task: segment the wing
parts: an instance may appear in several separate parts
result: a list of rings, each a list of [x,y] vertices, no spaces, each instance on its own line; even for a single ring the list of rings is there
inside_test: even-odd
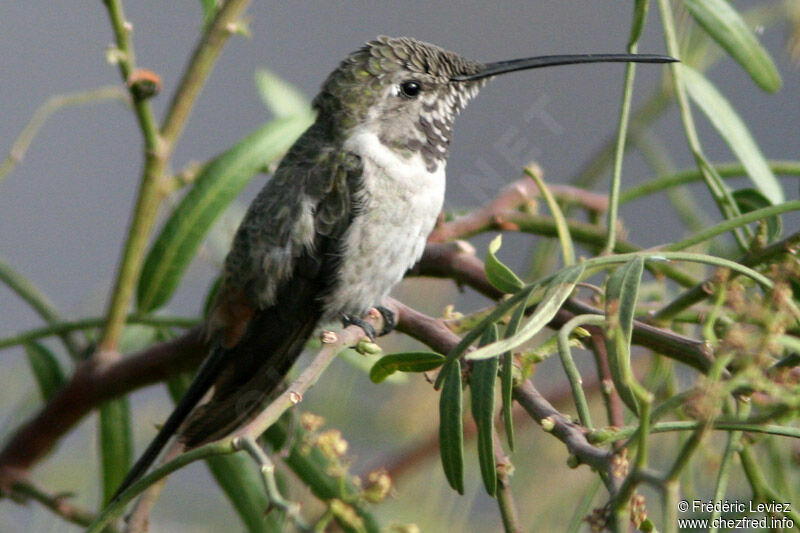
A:
[[[345,232],[358,212],[362,199],[361,162],[357,155],[331,148],[320,150],[320,145],[302,143],[287,155],[273,179],[252,204],[236,236],[233,248],[226,261],[226,270],[212,324],[226,353],[224,366],[214,384],[214,394],[209,402],[199,407],[189,418],[180,433],[183,441],[191,447],[231,433],[265,404],[299,355],[323,313],[323,298],[336,281]]]
[[[317,121],[288,152],[275,174],[251,205],[235,237],[232,248],[226,259],[224,276],[208,325],[212,349],[186,393],[118,489],[114,499],[146,472],[174,433],[180,429],[181,438],[189,447],[221,437],[232,431],[265,403],[298,357],[322,314],[322,299],[335,281],[341,255],[342,237],[359,210],[362,187],[360,157],[337,149],[334,143],[324,143],[325,127]],[[195,409],[199,402],[213,385],[214,393],[209,402]]]

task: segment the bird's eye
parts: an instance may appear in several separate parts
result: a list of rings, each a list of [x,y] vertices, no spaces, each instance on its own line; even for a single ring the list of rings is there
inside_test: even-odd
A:
[[[408,80],[401,83],[400,88],[401,93],[404,97],[412,99],[417,97],[421,91],[422,88],[420,82],[415,80]]]

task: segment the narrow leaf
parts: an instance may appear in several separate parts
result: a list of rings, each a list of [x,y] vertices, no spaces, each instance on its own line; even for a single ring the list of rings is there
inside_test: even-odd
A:
[[[513,404],[512,400],[513,388],[513,353],[507,350],[502,357],[501,388],[502,411],[505,429],[507,439],[510,450],[514,451],[515,445],[515,441],[513,419]],[[504,332],[504,338],[508,338],[514,335],[518,330],[524,316],[527,305],[527,301],[523,301],[515,310]]]
[[[123,396],[101,405],[100,410],[99,431],[103,489],[103,504],[108,503],[125,477],[132,464],[133,450],[129,403],[127,397]]]
[[[680,65],[683,80],[688,93],[692,99],[708,118],[743,165],[754,184],[774,205],[784,202],[784,193],[780,184],[773,173],[745,124],[724,96],[718,91],[716,87],[699,72],[685,65]]]
[[[495,406],[495,390],[497,378],[498,358],[493,358],[476,361],[473,365],[470,381],[472,415],[477,427],[477,433],[478,455],[481,473],[485,488],[488,494],[492,496],[496,495],[497,481],[496,466],[494,452],[494,429],[493,422]],[[480,345],[487,345],[497,340],[497,330],[496,325],[492,325],[484,334]]]
[[[478,324],[468,331],[455,347],[448,352],[443,366],[449,367],[453,361],[461,357],[470,346],[481,337],[486,328],[500,320],[521,302],[530,299],[533,292],[540,288],[538,284],[532,284],[518,292],[509,298],[497,304],[491,312],[482,318]],[[443,368],[440,372],[434,384],[434,389],[439,390],[447,373],[448,368]]]
[[[699,25],[746,70],[753,80],[764,90],[770,92],[775,92],[780,89],[782,83],[780,75],[768,52],[763,48],[740,15],[731,4],[724,0],[683,0],[684,5]]]
[[[206,459],[206,464],[213,477],[228,499],[245,525],[249,533],[257,533],[271,531],[280,531],[281,524],[276,513],[265,514],[269,507],[269,502],[266,496],[263,483],[253,462],[247,457],[240,454],[222,456],[213,456]]]
[[[215,17],[218,10],[217,0],[199,0],[203,11],[204,21],[204,26],[207,26],[213,19]]]
[[[296,138],[310,125],[312,118],[310,114],[278,119],[267,124],[206,165],[191,189],[172,213],[149,251],[142,270],[137,291],[137,304],[139,312],[150,312],[165,304],[173,294],[200,244],[213,223],[256,173],[290,147]]]
[[[554,276],[547,288],[542,299],[531,316],[518,332],[510,337],[479,348],[466,355],[467,359],[476,360],[494,357],[506,351],[511,350],[529,340],[546,326],[558,311],[563,303],[571,294],[584,271],[584,267],[582,263],[564,269]]]
[[[619,268],[609,277],[606,288],[606,306],[607,322],[606,343],[612,379],[622,400],[633,412],[638,413],[638,403],[632,390],[633,376],[630,366],[630,349],[635,311],[644,263],[643,258],[638,256]]]
[[[461,364],[459,360],[456,360],[442,370],[447,372],[442,389],[439,408],[440,414],[439,436],[440,440],[440,452],[443,469],[446,477],[451,487],[461,494],[464,494],[463,437]]]
[[[258,91],[264,103],[276,118],[290,117],[309,114],[311,110],[309,102],[303,93],[280,77],[268,70],[260,69],[255,72],[255,79]]]
[[[38,386],[43,400],[47,400],[65,383],[65,375],[55,355],[44,345],[38,342],[33,341],[25,344],[25,349],[29,364]]]
[[[639,40],[643,31],[649,7],[649,0],[635,0],[633,21],[628,45],[629,46],[636,44]]]
[[[525,285],[516,274],[496,257],[496,253],[502,245],[502,234],[499,234],[496,238],[492,240],[488,247],[487,254],[485,260],[485,269],[486,275],[492,285],[504,292],[512,293],[517,291]]]
[[[735,190],[732,194],[742,214],[743,214],[763,208],[772,206],[772,203],[760,192],[754,189],[748,189]],[[780,216],[775,215],[766,218],[767,232],[767,240],[771,242],[777,239],[780,235],[782,231],[782,220]]]
[[[404,372],[423,372],[435,369],[442,365],[445,360],[444,356],[435,352],[421,351],[405,352],[391,354],[384,356],[375,363],[370,371],[370,379],[375,383],[380,383],[394,373],[399,371]]]
[[[558,237],[562,250],[564,265],[569,266],[575,263],[574,245],[571,237],[568,224],[562,211],[555,198],[546,185],[539,172],[526,168],[525,173],[534,180],[547,204],[555,223]]]

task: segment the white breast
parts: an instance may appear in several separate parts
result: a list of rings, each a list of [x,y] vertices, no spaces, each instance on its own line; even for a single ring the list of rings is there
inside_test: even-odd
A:
[[[405,273],[421,257],[427,238],[434,226],[443,204],[445,188],[445,165],[442,161],[434,172],[429,172],[422,157],[417,153],[408,159],[386,147],[374,133],[365,130],[349,138],[344,147],[362,157],[366,203],[363,213],[355,219],[346,234],[342,265],[337,286],[326,301],[327,315],[332,318],[341,313],[360,314],[381,303],[393,286],[399,282]]]

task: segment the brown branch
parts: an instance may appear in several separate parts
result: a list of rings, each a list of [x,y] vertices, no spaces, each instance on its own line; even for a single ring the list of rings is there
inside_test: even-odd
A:
[[[585,435],[585,429],[572,422],[557,410],[539,393],[531,382],[526,380],[514,388],[514,397],[535,420],[549,431],[567,445],[569,452],[575,456],[580,463],[588,464],[599,471],[607,474],[607,483],[612,494],[616,489],[618,482],[612,470],[612,454],[590,444]],[[446,327],[441,319],[435,319],[410,308],[391,298],[387,305],[397,316],[397,330],[419,340],[435,350],[445,353],[457,345],[461,338]]]
[[[612,495],[618,489],[619,481],[618,477],[613,470],[613,454],[590,444],[586,437],[585,430],[567,418],[553,407],[538,391],[530,381],[526,381],[513,388],[513,396],[534,419],[566,445],[568,450],[581,463],[587,464],[599,472],[607,474],[607,485]]]
[[[0,489],[8,489],[16,479],[24,478],[28,470],[51,451],[57,442],[85,416],[102,403],[144,386],[160,382],[180,372],[194,369],[207,354],[202,327],[198,326],[178,338],[152,346],[134,355],[106,364],[99,364],[93,360],[86,361],[78,367],[68,383],[49,401],[37,415],[19,428],[0,453]]]
[[[429,243],[421,260],[408,274],[451,279],[461,284],[467,285],[488,297],[494,299],[499,299],[505,294],[490,284],[485,274],[483,261],[475,256],[473,247],[464,241],[453,241],[445,243]],[[710,349],[705,343],[640,321],[635,321],[632,342],[636,345],[643,346],[703,372],[708,371],[713,360]],[[550,323],[551,327],[558,329],[575,315],[582,314],[603,314],[601,311],[580,300],[573,298],[567,300],[563,308]],[[591,331],[601,332],[598,328],[586,327]]]
[[[539,188],[531,178],[526,176],[504,187],[496,197],[488,204],[452,221],[446,222],[438,225],[429,238],[429,242],[438,243],[454,240],[478,233],[488,227],[494,227],[503,228],[506,222],[504,214],[510,213],[526,206],[533,206],[540,195]],[[580,205],[593,212],[602,212],[607,209],[608,201],[606,196],[582,189],[565,185],[550,185],[549,187],[554,196],[567,203]]]
[[[85,527],[95,520],[96,515],[90,511],[70,502],[70,494],[51,494],[40,488],[28,481],[15,483],[11,488],[10,495],[11,499],[24,501],[33,500],[38,502],[66,521],[81,526]],[[116,532],[116,529],[109,528],[107,532],[112,533]]]
[[[598,374],[603,385],[601,388],[607,413],[609,424],[616,427],[623,427],[625,424],[623,407],[621,399],[616,389],[613,385],[613,381],[603,332],[598,327],[585,326],[590,333],[591,337],[591,350],[593,354]],[[619,444],[615,443],[615,447],[618,449],[622,447],[621,441]]]
[[[417,276],[424,276],[450,279],[461,285],[466,285],[492,299],[501,299],[505,294],[490,284],[485,275],[483,261],[476,257],[474,247],[466,241],[458,240],[442,243],[429,242],[420,261],[406,275]]]
[[[438,453],[439,449],[438,427],[422,440],[391,457],[387,459],[380,460],[380,464],[363,469],[364,475],[368,472],[374,470],[380,466],[386,470],[392,480],[396,480],[415,468],[420,463]],[[569,384],[565,382],[553,391],[547,391],[548,396],[554,405],[559,406],[573,400],[572,391]],[[477,428],[472,417],[465,415],[463,422],[463,436],[465,444],[477,436]],[[597,392],[600,388],[600,380],[595,377],[584,378],[583,385],[584,390],[588,395]],[[532,419],[519,417],[525,412],[519,404],[514,404],[512,408],[515,419],[519,419],[523,423]]]

